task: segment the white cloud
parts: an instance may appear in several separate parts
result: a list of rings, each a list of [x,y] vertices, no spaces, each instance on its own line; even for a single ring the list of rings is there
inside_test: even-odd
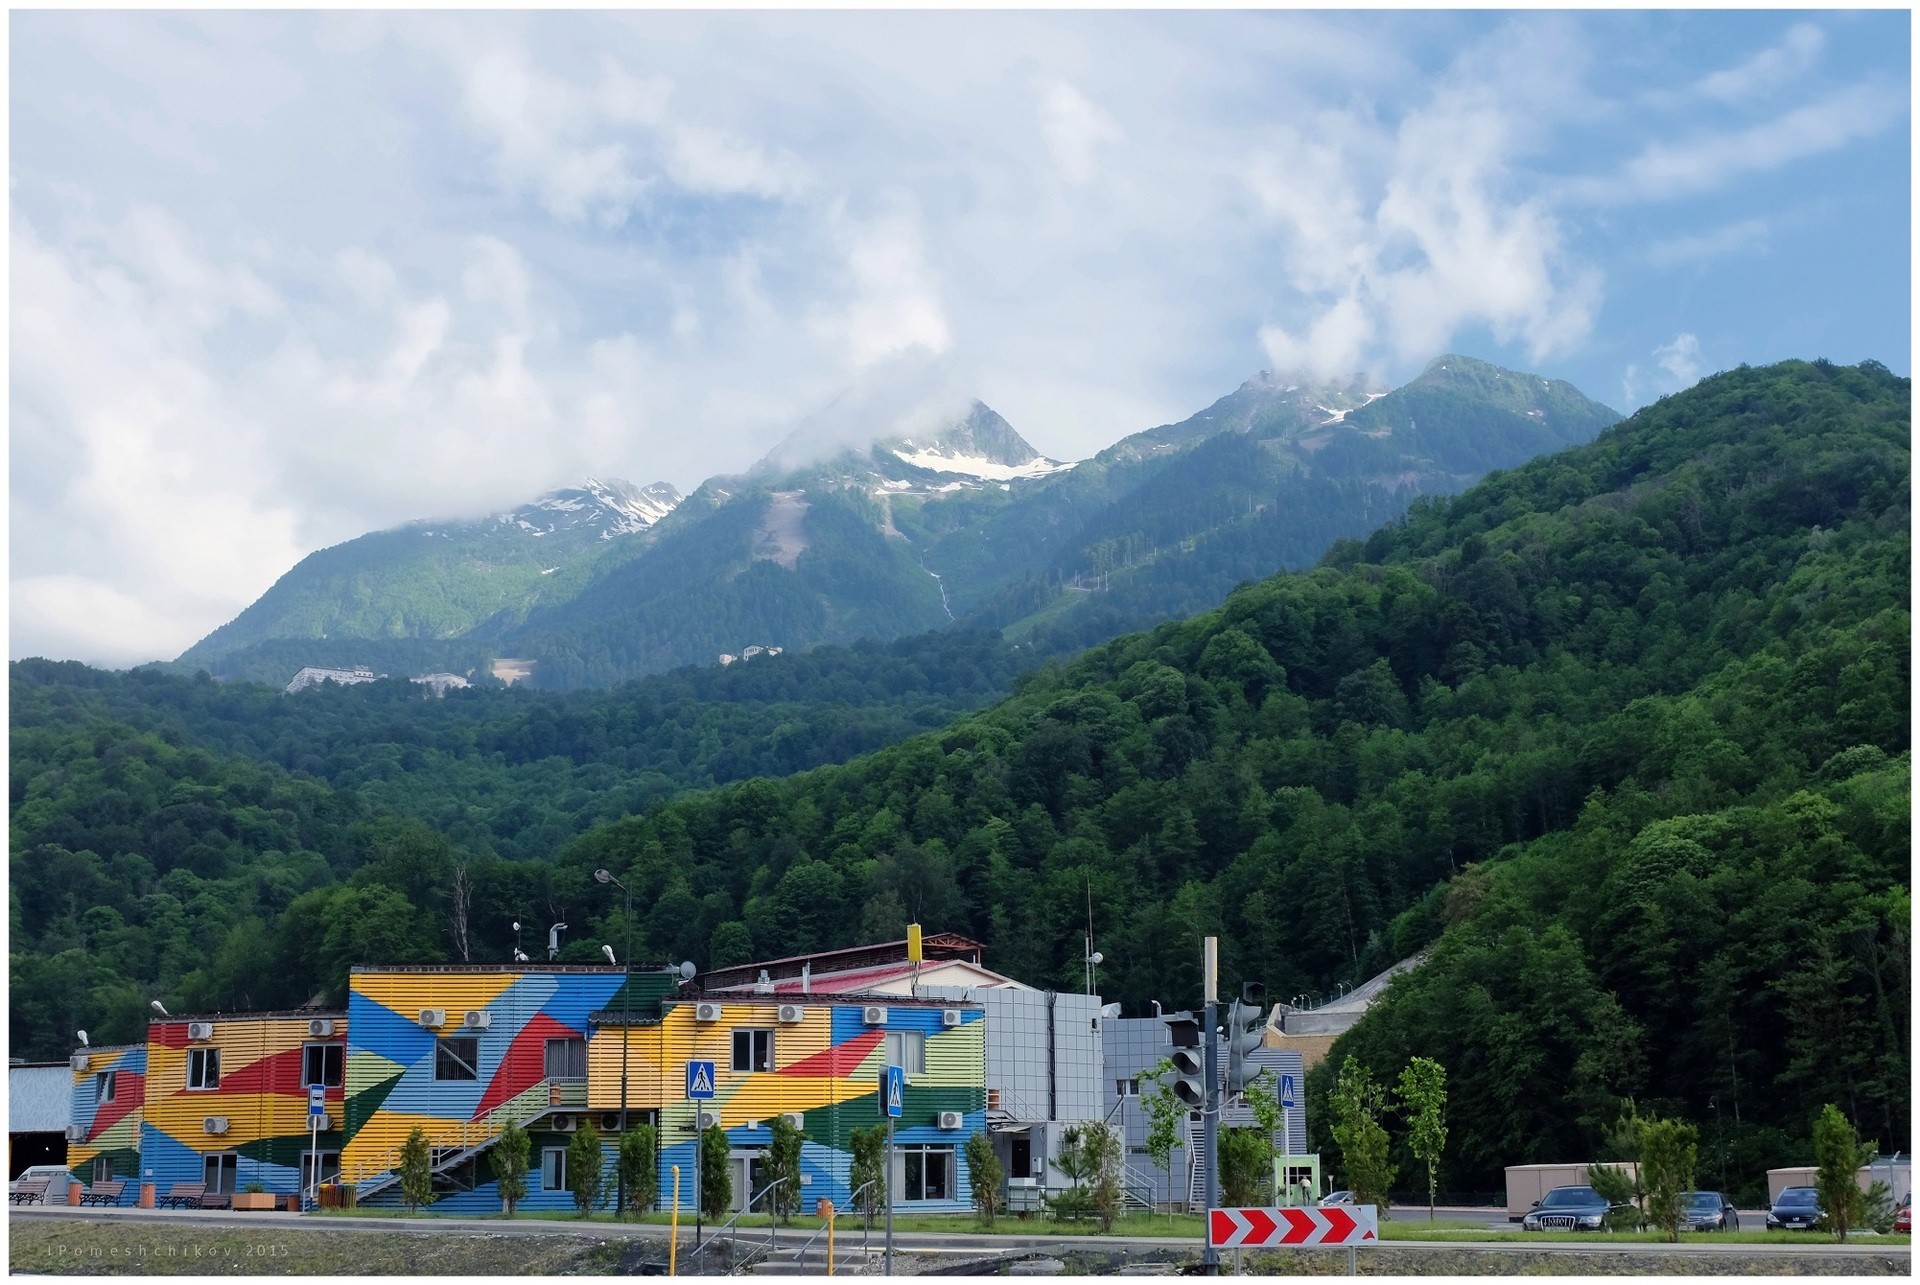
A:
[[[1736,66],[1714,72],[1700,79],[1693,90],[1701,96],[1728,103],[1738,103],[1761,95],[1805,74],[1817,63],[1825,43],[1823,31],[1809,23],[1799,23],[1790,28],[1779,44],[1765,49]]]
[[[1646,262],[1657,267],[1669,267],[1721,258],[1764,247],[1770,231],[1770,224],[1766,219],[1750,218],[1696,234],[1687,234],[1663,239],[1648,246],[1645,255]]]
[[[1535,359],[1566,351],[1587,336],[1603,286],[1598,271],[1574,260],[1558,221],[1542,199],[1526,196],[1520,167],[1530,94],[1508,102],[1486,85],[1480,62],[1511,59],[1514,49],[1504,40],[1497,49],[1464,59],[1428,100],[1388,127],[1353,112],[1327,114],[1311,131],[1276,130],[1274,146],[1256,160],[1249,180],[1264,209],[1284,231],[1279,267],[1311,308],[1304,324],[1267,324],[1259,333],[1275,367],[1321,376],[1350,373],[1366,364],[1420,361],[1443,349],[1464,326],[1485,325],[1501,342],[1521,342]]]
[[[1123,141],[1126,133],[1111,115],[1090,101],[1074,87],[1064,82],[1056,82],[1048,87],[1042,99],[1041,114],[1043,131],[1053,158],[1066,178],[1072,183],[1084,184],[1092,181],[1097,172],[1099,149]]]
[[[1789,163],[1834,150],[1877,133],[1898,121],[1906,108],[1906,95],[1881,83],[1855,85],[1786,112],[1770,121],[1734,131],[1701,131],[1684,140],[1652,142],[1613,174],[1570,182],[1567,193],[1598,204],[1669,199],[1714,190],[1741,176],[1773,170]]]
[[[1644,373],[1637,363],[1627,365],[1623,380],[1623,396],[1629,409],[1638,407],[1649,397],[1657,398],[1681,391],[1698,382],[1704,368],[1700,344],[1696,335],[1690,332],[1681,332],[1668,342],[1657,347],[1651,353],[1659,374]]]
[[[908,211],[897,211],[851,231],[845,254],[851,297],[844,309],[821,320],[820,329],[839,335],[855,370],[904,351],[918,349],[937,355],[948,350],[951,334],[932,273],[926,263],[918,218]]]

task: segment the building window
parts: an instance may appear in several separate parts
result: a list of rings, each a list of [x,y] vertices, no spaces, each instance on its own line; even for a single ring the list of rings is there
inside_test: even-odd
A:
[[[954,1190],[954,1151],[953,1147],[902,1147],[904,1200],[912,1201],[952,1199]]]
[[[203,1159],[203,1180],[207,1193],[231,1193],[236,1190],[238,1153],[229,1152],[206,1155]]]
[[[473,1081],[478,1079],[478,1038],[468,1036],[440,1038],[436,1040],[434,1079],[438,1081]]]
[[[731,1069],[736,1072],[773,1071],[773,1030],[751,1030],[737,1030],[732,1033],[732,1056]]]
[[[96,1074],[96,1086],[97,1102],[101,1104],[111,1103],[115,1101],[117,1089],[117,1071],[108,1070]]]
[[[96,1184],[107,1182],[113,1180],[113,1162],[110,1156],[102,1155],[94,1159],[92,1169],[92,1181]]]
[[[306,1151],[301,1154],[301,1190],[310,1191],[339,1177],[340,1169],[340,1153],[336,1150],[318,1152]]]
[[[1140,1096],[1140,1080],[1136,1077],[1134,1078],[1120,1079],[1115,1081],[1116,1095],[1121,1098]]]
[[[220,1082],[220,1050],[216,1048],[196,1048],[188,1050],[187,1080],[186,1088],[190,1090],[217,1090]]]
[[[343,1085],[344,1045],[340,1043],[306,1044],[303,1055],[303,1088],[318,1084],[328,1087],[339,1087]]]
[[[541,1155],[541,1188],[546,1191],[563,1191],[567,1189],[567,1152],[565,1148],[543,1148]]]
[[[925,1072],[925,1033],[916,1031],[892,1031],[885,1036],[885,1057],[888,1065],[901,1067],[907,1075],[917,1075]]]
[[[586,1045],[585,1038],[558,1038],[545,1041],[545,1078],[549,1080],[583,1080],[587,1078]]]

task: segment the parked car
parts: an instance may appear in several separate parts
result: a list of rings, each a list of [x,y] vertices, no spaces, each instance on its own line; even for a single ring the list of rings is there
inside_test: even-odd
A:
[[[1575,1185],[1552,1188],[1522,1219],[1523,1229],[1529,1231],[1558,1230],[1601,1230],[1612,1205],[1591,1186]]]
[[[1768,1229],[1814,1230],[1823,1216],[1818,1204],[1816,1188],[1811,1187],[1787,1187],[1775,1199],[1766,1216],[1765,1224]]]
[[[1736,1209],[1723,1193],[1712,1191],[1691,1191],[1680,1194],[1683,1223],[1689,1231],[1739,1231],[1739,1221]]]
[[[1357,1204],[1355,1193],[1349,1190],[1332,1191],[1317,1202],[1319,1207],[1327,1207],[1341,1205],[1353,1205]]]
[[[1910,1203],[1901,1206],[1896,1213],[1893,1228],[1896,1233],[1911,1233],[1911,1207]]]

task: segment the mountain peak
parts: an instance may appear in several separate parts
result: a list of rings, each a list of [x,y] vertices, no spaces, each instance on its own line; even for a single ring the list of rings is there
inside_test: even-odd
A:
[[[500,521],[547,530],[599,526],[602,540],[645,530],[674,509],[683,498],[673,485],[660,480],[643,488],[623,479],[588,477],[580,486],[556,489],[502,516]]]
[[[1040,455],[1002,416],[976,399],[965,418],[935,433],[887,438],[875,444],[875,454],[884,451],[909,467],[935,473],[958,475],[998,481],[1041,476],[1068,466]]]

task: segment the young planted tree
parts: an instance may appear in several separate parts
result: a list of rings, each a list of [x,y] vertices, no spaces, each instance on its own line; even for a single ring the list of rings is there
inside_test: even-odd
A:
[[[1097,1173],[1101,1154],[1094,1133],[1104,1129],[1092,1122],[1079,1122],[1067,1127],[1060,1135],[1060,1147],[1054,1161],[1055,1165],[1073,1184],[1069,1190],[1047,1198],[1049,1207],[1056,1217],[1072,1220],[1088,1217],[1093,1211],[1088,1185]]]
[[[1154,1086],[1140,1098],[1148,1120],[1148,1130],[1145,1142],[1146,1150],[1154,1165],[1168,1175],[1170,1189],[1172,1152],[1181,1142],[1180,1126],[1188,1109],[1163,1082],[1163,1078],[1171,1073],[1173,1068],[1170,1060],[1162,1059],[1152,1072],[1142,1077],[1143,1082]],[[1173,1204],[1169,1200],[1169,1219]]]
[[[731,1146],[723,1129],[715,1125],[703,1131],[700,1137],[700,1205],[707,1218],[719,1218],[730,1207],[733,1196],[730,1160]]]
[[[1602,1130],[1601,1159],[1611,1164],[1589,1166],[1588,1181],[1610,1204],[1607,1225],[1610,1230],[1637,1230],[1649,1224],[1645,1206],[1646,1193],[1641,1170],[1643,1135],[1646,1120],[1638,1115],[1637,1104],[1628,1097],[1614,1123]],[[1634,1165],[1630,1172],[1623,1164]]]
[[[431,1147],[423,1128],[415,1126],[404,1141],[400,1153],[398,1176],[403,1202],[409,1214],[433,1202]]]
[[[1110,1232],[1122,1209],[1123,1199],[1122,1169],[1124,1153],[1122,1140],[1116,1131],[1102,1123],[1094,1123],[1086,1145],[1094,1166],[1089,1194],[1090,1206],[1104,1233]]]
[[[582,1120],[578,1130],[569,1141],[567,1148],[567,1185],[580,1216],[585,1218],[598,1200],[603,1186],[604,1156],[598,1131],[590,1120]]]
[[[983,1226],[991,1230],[1000,1202],[1004,1171],[990,1138],[985,1132],[976,1131],[967,1141],[965,1148],[972,1202]]]
[[[801,1201],[801,1158],[804,1133],[782,1114],[774,1117],[770,1123],[771,1137],[767,1157],[767,1181],[773,1185],[769,1198],[771,1215],[784,1222],[799,1210]]]
[[[1435,1060],[1415,1056],[1402,1071],[1398,1086],[1398,1095],[1402,1112],[1408,1123],[1408,1146],[1413,1155],[1425,1165],[1427,1172],[1430,1222],[1434,1221],[1439,1163],[1447,1142],[1447,1128],[1445,1123],[1446,1075],[1444,1067]]]
[[[626,1210],[644,1212],[654,1206],[659,1196],[658,1132],[654,1125],[642,1123],[631,1127],[618,1139],[617,1170],[625,1194]]]
[[[1858,1170],[1869,1162],[1878,1149],[1876,1144],[1859,1142],[1853,1126],[1835,1105],[1827,1104],[1813,1122],[1812,1139],[1817,1168],[1815,1183],[1823,1225],[1834,1234],[1836,1241],[1844,1241],[1848,1232],[1864,1224],[1868,1202],[1857,1181]]]
[[[852,1129],[849,1135],[851,1159],[849,1183],[856,1205],[869,1229],[875,1217],[885,1210],[888,1198],[885,1177],[886,1130],[882,1124]]]
[[[1669,1242],[1677,1241],[1684,1214],[1680,1195],[1693,1187],[1697,1166],[1698,1130],[1692,1123],[1675,1119],[1649,1118],[1641,1126],[1640,1181],[1647,1194],[1647,1213],[1651,1223],[1666,1233]]]
[[[1353,1190],[1357,1203],[1377,1205],[1383,1218],[1386,1214],[1388,1190],[1396,1172],[1389,1159],[1389,1137],[1377,1119],[1386,1106],[1385,1094],[1366,1067],[1351,1055],[1341,1066],[1329,1103],[1334,1113],[1333,1134],[1340,1151],[1349,1187]]]
[[[1219,1169],[1222,1198],[1229,1207],[1261,1205],[1262,1188],[1272,1168],[1270,1135],[1257,1128],[1230,1128],[1219,1131]]]
[[[1258,1130],[1267,1142],[1267,1155],[1260,1182],[1263,1192],[1268,1189],[1270,1179],[1275,1186],[1278,1181],[1271,1159],[1286,1152],[1289,1141],[1281,1134],[1285,1124],[1285,1115],[1279,1100],[1277,1076],[1263,1069],[1243,1090],[1243,1101],[1254,1116]],[[1272,1198],[1278,1200],[1279,1192],[1271,1191]]]
[[[510,1217],[515,1213],[518,1202],[526,1196],[531,1148],[530,1139],[525,1129],[515,1122],[508,1122],[492,1148],[490,1159],[498,1193],[506,1215]]]

